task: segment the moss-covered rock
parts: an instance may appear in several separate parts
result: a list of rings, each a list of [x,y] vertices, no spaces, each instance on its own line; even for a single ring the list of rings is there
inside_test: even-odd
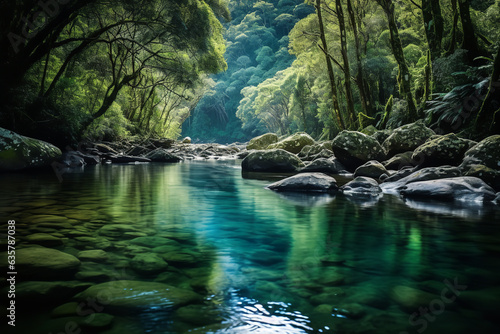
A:
[[[480,178],[497,191],[500,191],[500,170],[496,170],[483,165],[471,165],[468,170],[463,173],[464,176],[471,176]]]
[[[364,176],[372,178],[378,179],[381,175],[386,174],[388,175],[388,172],[384,166],[379,162],[375,160],[372,160],[357,168],[355,171],[354,175],[355,177],[360,176]]]
[[[359,132],[361,132],[367,135],[371,136],[375,134],[378,130],[372,125],[368,125],[368,126],[364,128]]]
[[[431,136],[435,135],[434,131],[426,127],[422,119],[414,123],[407,124],[394,130],[394,132],[381,144],[387,153],[388,157],[392,157],[395,154],[413,150],[427,141]]]
[[[460,164],[462,162],[465,152],[469,149],[469,144],[467,141],[463,140],[452,133],[442,136],[433,137],[419,147],[415,149],[412,158],[420,167],[435,167],[443,165],[451,165],[455,166]]]
[[[381,144],[391,135],[393,131],[391,130],[385,129],[387,130],[380,130],[370,135],[374,138]]]
[[[400,170],[405,167],[413,167],[417,165],[417,163],[412,159],[413,151],[407,151],[409,152],[400,153],[383,162],[382,163],[386,169],[393,170]]]
[[[500,135],[493,135],[483,140],[473,147],[466,152],[461,168],[465,169],[472,165],[483,165],[489,168],[493,169],[500,170]]]
[[[120,313],[131,313],[150,310],[151,305],[164,309],[176,309],[181,306],[200,302],[203,300],[201,296],[190,290],[182,289],[161,283],[144,281],[118,280],[99,284],[92,286],[75,296],[76,301],[87,302],[89,299],[105,305],[107,310],[114,311]]]
[[[360,132],[354,131],[346,131],[344,130],[336,136],[332,143],[332,149],[335,155],[343,165],[345,165],[349,170],[353,171],[358,167],[371,160],[383,160],[385,156],[384,151],[378,141],[371,137]]]
[[[305,166],[304,164],[296,155],[281,149],[275,149],[271,150],[260,150],[251,152],[242,162],[242,171],[259,172],[294,172]]]
[[[37,168],[50,166],[55,161],[61,158],[62,154],[60,149],[49,143],[33,138],[22,136],[14,132],[1,128],[0,129],[0,171],[9,171],[20,170],[30,168]]]
[[[280,141],[270,145],[266,148],[271,149],[282,149],[292,153],[297,154],[307,145],[313,145],[316,141],[306,133],[300,132],[287,137]]]
[[[252,149],[259,150],[263,150],[267,148],[268,146],[277,142],[278,142],[278,137],[276,134],[272,133],[267,133],[260,136],[254,138],[250,140],[246,148],[249,150]]]

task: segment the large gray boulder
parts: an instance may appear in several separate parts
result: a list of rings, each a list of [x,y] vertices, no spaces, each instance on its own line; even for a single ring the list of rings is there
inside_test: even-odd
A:
[[[304,164],[296,155],[281,149],[252,151],[248,156],[243,159],[242,164],[242,171],[259,172],[294,172],[305,166]]]
[[[432,167],[424,168],[420,170],[414,172],[407,176],[402,178],[395,182],[385,182],[380,185],[382,189],[385,193],[397,193],[406,185],[415,182],[449,178],[461,176],[461,172],[458,167],[446,166],[441,167]]]
[[[414,150],[419,146],[425,143],[431,136],[435,135],[434,131],[426,127],[422,119],[417,122],[405,125],[394,130],[394,132],[383,142],[382,146],[385,150],[389,158],[396,154]]]
[[[277,142],[278,142],[278,137],[276,134],[272,133],[267,133],[260,136],[254,138],[250,140],[247,146],[246,145],[247,150],[252,150],[250,149],[258,150],[262,150],[267,149],[268,146]]]
[[[52,144],[36,139],[20,135],[12,131],[0,128],[0,171],[10,171],[21,170],[31,168],[37,168],[50,166],[54,162],[61,158],[62,154],[61,150]]]
[[[453,200],[472,202],[480,202],[493,201],[496,195],[493,189],[482,180],[475,177],[458,177],[454,178],[450,178],[435,180],[416,182],[408,184],[401,189],[401,194],[405,197],[414,197],[430,199]]]
[[[190,290],[178,288],[162,283],[144,281],[122,280],[118,280],[95,285],[76,295],[75,300],[85,302],[91,300],[105,306],[107,310],[114,311],[118,313],[131,313],[143,311],[149,311],[152,306],[165,310],[177,308],[188,304],[201,302],[203,299],[200,295]]]
[[[476,165],[483,165],[489,168],[493,169],[500,170],[500,135],[493,135],[483,140],[474,146],[465,153],[464,160],[460,166],[463,170],[467,170],[469,166]]]
[[[432,139],[430,139],[415,150],[411,158],[421,167],[435,167],[445,165],[449,165],[458,166],[462,161],[465,153],[469,147],[468,141],[461,139],[452,133]]]
[[[372,137],[356,131],[348,131],[344,130],[336,136],[332,143],[332,150],[341,163],[346,166],[348,170],[353,171],[358,167],[371,160],[375,160],[382,161],[385,157],[384,151],[378,141]]]
[[[298,157],[303,161],[313,161],[320,158],[330,158],[334,156],[333,151],[331,151],[331,142],[328,141],[320,143],[317,143],[313,145],[308,145],[304,146],[300,152],[298,153]]]
[[[301,174],[298,174],[276,182],[268,186],[269,189],[274,190],[280,192],[334,192],[338,190],[336,180],[332,177],[322,173],[305,173]]]
[[[315,142],[313,138],[306,133],[301,132],[292,135],[276,143],[269,145],[267,149],[282,149],[291,153],[298,154],[305,146],[309,145],[313,145]]]

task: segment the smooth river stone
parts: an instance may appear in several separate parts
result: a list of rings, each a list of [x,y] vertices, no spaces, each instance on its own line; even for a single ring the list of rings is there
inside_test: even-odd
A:
[[[401,286],[395,286],[390,293],[390,297],[395,303],[399,305],[401,309],[405,311],[410,313],[417,312],[420,307],[428,307],[431,302],[436,299],[440,300],[440,296],[436,295],[417,289],[411,287],[405,286],[399,285]]]
[[[69,220],[64,216],[56,215],[34,215],[30,217],[30,222],[33,223],[65,223]]]
[[[79,267],[81,263],[77,258],[67,253],[54,249],[42,247],[30,247],[16,250],[16,271],[22,274],[22,279],[55,280],[72,277]],[[3,252],[0,258],[2,260],[0,265],[6,264],[7,252]]]
[[[194,303],[198,303],[203,300],[202,296],[190,290],[180,289],[166,284],[154,282],[126,280],[119,280],[98,284],[93,286],[75,296],[76,301],[84,302],[91,300],[105,306],[106,310],[114,311],[122,313],[132,313],[150,310],[151,306],[164,309],[170,308],[175,309],[182,306]]]
[[[108,258],[108,256],[106,252],[102,250],[85,250],[78,253],[77,256],[81,261],[106,262]]]
[[[51,282],[45,281],[28,281],[26,282],[17,282],[16,287],[16,299],[23,304],[29,304],[31,305],[36,302],[53,303],[57,303],[69,299],[76,294],[90,287],[91,283],[86,283],[75,281],[55,281]]]
[[[110,237],[123,237],[124,233],[127,232],[136,232],[140,231],[136,227],[125,224],[109,224],[101,227],[98,231],[99,234],[103,236]]]
[[[153,253],[144,253],[136,255],[131,261],[130,264],[132,268],[137,272],[141,274],[148,275],[158,273],[164,270],[168,267],[168,263],[164,261],[162,257],[157,254]]]
[[[178,245],[178,242],[167,238],[155,236],[145,236],[141,237],[138,237],[129,241],[131,244],[145,247],[154,248],[162,246],[171,245]]]
[[[52,247],[58,246],[63,244],[63,240],[52,235],[45,233],[36,233],[34,234],[28,235],[26,238],[27,241],[34,244],[38,244],[43,246]]]

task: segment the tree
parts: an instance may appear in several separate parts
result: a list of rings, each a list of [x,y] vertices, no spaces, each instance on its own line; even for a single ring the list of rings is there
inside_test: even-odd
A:
[[[324,25],[321,6],[321,0],[316,0],[315,6],[316,8],[319,26],[320,34],[320,38],[322,45],[317,44],[324,54],[330,83],[331,91],[331,97],[333,104],[334,114],[337,120],[339,128],[343,130],[346,129],[345,123],[342,117],[338,100],[337,93],[337,86],[335,80],[335,76],[333,70],[333,68],[326,38]]]
[[[463,33],[463,37],[462,48],[468,51],[468,58],[470,63],[472,63],[476,57],[477,57],[483,54],[480,50],[476,34],[474,28],[470,13],[470,0],[458,0],[458,5],[460,13],[460,17],[462,25]]]
[[[406,100],[408,104],[408,121],[415,121],[418,117],[414,99],[411,89],[411,76],[404,55],[402,44],[400,38],[398,29],[395,18],[394,8],[394,4],[392,0],[376,0],[385,12],[388,22],[390,34],[390,41],[393,54],[398,64],[399,70],[398,77],[398,81],[400,92]]]

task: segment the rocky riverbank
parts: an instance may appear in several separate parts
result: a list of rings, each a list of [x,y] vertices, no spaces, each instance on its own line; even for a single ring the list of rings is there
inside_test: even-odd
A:
[[[436,200],[500,204],[500,135],[495,135],[478,142],[461,138],[454,134],[438,135],[424,125],[422,120],[393,130],[377,131],[373,129],[362,132],[352,131],[343,131],[332,141],[316,142],[306,134],[300,133],[279,140],[275,134],[266,134],[252,139],[247,146],[247,151],[241,153],[243,173],[268,172],[287,172],[299,174],[269,186],[271,190],[302,192],[331,192],[336,190],[332,180],[326,177],[338,174],[352,174],[355,179],[338,189],[348,196],[380,197],[382,193],[398,194],[405,198],[422,198]]]
[[[67,168],[76,168],[88,165],[116,163],[154,162],[173,163],[184,160],[225,159],[235,159],[237,154],[246,146],[238,144],[227,145],[213,144],[191,144],[190,138],[184,138],[181,142],[170,139],[129,140],[118,142],[82,142],[76,147],[67,146],[63,151],[49,143],[37,139],[26,137],[5,129],[0,128],[0,172],[25,170],[48,167]]]

